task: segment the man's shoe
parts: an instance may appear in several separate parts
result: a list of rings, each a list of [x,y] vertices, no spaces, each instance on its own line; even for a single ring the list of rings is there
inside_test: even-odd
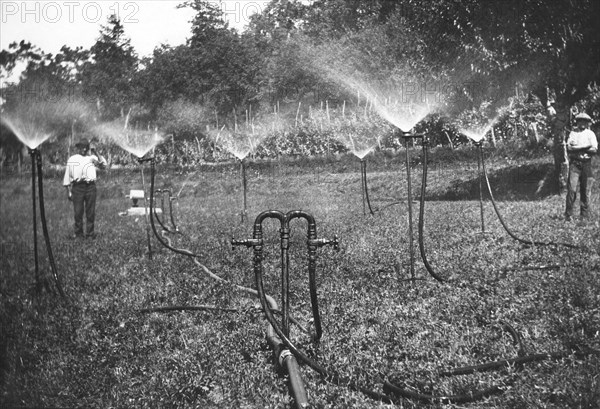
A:
[[[90,233],[92,234],[88,234],[86,237],[90,239],[92,239],[92,240],[97,238],[97,233]]]

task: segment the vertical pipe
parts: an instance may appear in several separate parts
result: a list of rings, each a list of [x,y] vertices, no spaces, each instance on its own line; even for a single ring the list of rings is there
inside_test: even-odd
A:
[[[409,148],[408,143],[409,139],[407,137],[405,146],[406,152],[406,160],[407,182],[408,211],[408,217],[409,225],[408,229],[409,237],[409,245],[410,265],[410,269],[411,279],[415,279],[414,265],[415,261],[414,248],[413,229],[412,208],[412,191],[411,182],[410,159]]]
[[[370,214],[374,216],[374,213],[371,206],[368,192],[367,177],[366,163],[366,159],[364,159],[363,162],[363,170],[362,168],[363,175],[364,195],[365,196],[367,205],[369,209]]]
[[[289,292],[290,288],[289,283],[289,242],[290,232],[288,219],[287,218],[282,222],[282,226],[280,231],[281,243],[281,274],[282,296],[281,300],[282,304],[282,330],[285,336],[289,338]]]
[[[316,224],[313,220],[308,220],[308,260],[309,264],[308,268],[309,272],[309,284],[311,300],[311,303],[316,334],[316,341],[320,340],[322,333],[322,326],[318,307],[318,303],[316,279],[316,256],[317,246],[311,243],[317,239]]]
[[[51,246],[49,234],[46,221],[43,191],[43,178],[41,154],[37,151],[36,153],[39,194],[39,201],[40,215],[46,247],[50,265],[55,283],[61,297],[66,298],[61,284]]]
[[[142,186],[144,193],[144,199],[145,221],[147,237],[148,255],[149,259],[152,260],[152,255],[151,240],[149,224],[148,209],[148,201],[146,195],[145,183],[144,174],[143,163],[140,163],[141,176],[142,180]],[[152,160],[151,166],[154,167],[154,161]],[[150,192],[151,196],[154,192]]]
[[[481,169],[481,164],[483,160],[483,155],[482,144],[483,143],[479,142],[475,145],[478,147],[478,164],[479,186],[479,193],[480,209],[481,223],[482,233],[485,233],[484,204],[483,201],[483,187],[482,183],[483,175]]]
[[[245,159],[241,159],[240,162],[241,181],[242,185],[243,197],[243,209],[241,214],[241,218],[242,224],[247,218],[247,183],[246,168],[244,160]]]
[[[32,188],[32,211],[33,237],[34,257],[35,275],[36,285],[40,287],[41,281],[39,271],[39,266],[37,241],[37,214],[36,191],[36,165],[35,161],[36,149],[30,149],[29,153],[31,157]]]
[[[363,168],[364,168],[364,159],[361,158],[360,160],[361,186],[362,202],[363,212],[364,217],[366,214],[365,193],[365,184]]]

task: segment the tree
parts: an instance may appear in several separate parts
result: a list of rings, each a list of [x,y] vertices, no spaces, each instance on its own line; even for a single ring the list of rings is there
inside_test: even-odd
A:
[[[527,90],[537,95],[544,107],[553,102],[553,127],[555,165],[559,189],[564,189],[564,178],[565,170],[563,145],[570,107],[590,94],[593,85],[600,80],[600,37],[597,31],[597,17],[600,13],[600,2],[593,0],[550,1],[536,0],[507,0],[500,2],[489,0],[464,0],[459,2],[407,0],[403,2],[402,15],[411,28],[421,33],[427,44],[427,57],[433,64],[450,67],[456,77],[471,89],[466,90],[474,101],[491,98],[496,101],[505,101],[517,82]]]
[[[90,50],[92,61],[87,62],[82,69],[82,77],[83,91],[88,99],[95,99],[101,117],[105,119],[113,119],[124,114],[133,101],[132,88],[132,80],[138,68],[138,59],[129,39],[125,35],[124,27],[116,15],[111,15],[108,20],[108,25],[102,27],[99,38]]]

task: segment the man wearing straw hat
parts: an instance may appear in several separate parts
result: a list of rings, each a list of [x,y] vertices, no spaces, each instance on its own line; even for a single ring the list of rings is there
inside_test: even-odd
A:
[[[574,203],[577,196],[577,188],[579,183],[580,191],[580,202],[581,216],[582,220],[589,218],[591,210],[590,207],[592,185],[594,180],[592,170],[591,157],[598,152],[598,144],[595,133],[589,129],[592,122],[591,117],[584,113],[580,113],[575,117],[576,125],[575,129],[569,133],[566,146],[569,159],[569,174],[567,184],[567,190],[565,218],[568,221],[572,220]]]
[[[95,147],[90,145],[89,141],[84,138],[76,143],[77,153],[69,158],[65,172],[63,183],[67,190],[68,200],[73,202],[74,212],[74,238],[84,237],[83,220],[84,211],[86,216],[86,236],[90,238],[95,238],[96,234],[94,230],[96,194],[96,168],[104,169],[107,164],[106,160],[96,152]]]

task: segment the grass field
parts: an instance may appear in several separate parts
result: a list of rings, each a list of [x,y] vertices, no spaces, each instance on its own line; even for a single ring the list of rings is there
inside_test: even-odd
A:
[[[292,338],[313,359],[364,386],[382,392],[382,382],[388,380],[408,390],[442,397],[497,386],[504,392],[472,403],[444,407],[487,408],[597,408],[600,401],[600,355],[575,353],[590,348],[600,351],[600,232],[598,211],[587,224],[563,222],[564,199],[543,189],[534,194],[552,159],[513,160],[496,156],[489,163],[491,180],[505,220],[522,238],[546,241],[552,240],[581,245],[580,250],[557,246],[524,246],[511,239],[501,227],[489,201],[485,203],[486,235],[481,233],[475,156],[467,151],[434,152],[430,163],[425,222],[425,244],[432,267],[448,282],[437,283],[423,267],[415,241],[417,280],[409,280],[405,168],[402,153],[368,157],[369,192],[377,214],[363,216],[359,161],[351,157],[254,164],[248,167],[248,222],[240,223],[241,189],[237,164],[225,164],[184,171],[158,169],[155,187],[181,192],[175,209],[182,236],[172,236],[174,245],[193,250],[208,269],[233,283],[253,287],[252,250],[230,247],[229,238],[251,238],[254,218],[263,210],[306,210],[315,216],[319,238],[340,237],[340,251],[319,248],[317,263],[319,302],[325,332],[320,345],[314,345],[307,334],[292,325]],[[30,177],[3,175],[0,183],[1,206],[0,407],[180,408],[293,408],[285,376],[279,372],[264,336],[266,323],[256,298],[210,278],[188,258],[171,252],[152,239],[153,259],[148,259],[144,217],[118,216],[130,206],[124,194],[142,185],[139,170],[110,170],[98,182],[97,240],[67,240],[72,231],[72,210],[58,176],[45,179],[46,210],[55,258],[70,304],[63,303],[58,295],[34,289]],[[324,381],[305,365],[301,372],[314,408],[442,407],[398,397],[392,405],[377,402],[358,392]],[[290,256],[292,315],[306,327],[311,317],[304,222],[295,221],[291,234]],[[442,376],[444,370],[530,354],[564,352],[563,357],[466,375]],[[267,292],[279,300],[279,226],[270,221],[265,224],[265,268]],[[140,309],[167,305],[209,305],[237,311],[192,311],[142,314]],[[421,175],[418,155],[414,152],[413,193],[418,201]],[[48,260],[40,239],[41,271],[50,278]],[[523,342],[520,348],[504,325],[514,328]],[[597,185],[593,200],[597,211],[600,203]],[[414,202],[415,233],[419,206]]]

